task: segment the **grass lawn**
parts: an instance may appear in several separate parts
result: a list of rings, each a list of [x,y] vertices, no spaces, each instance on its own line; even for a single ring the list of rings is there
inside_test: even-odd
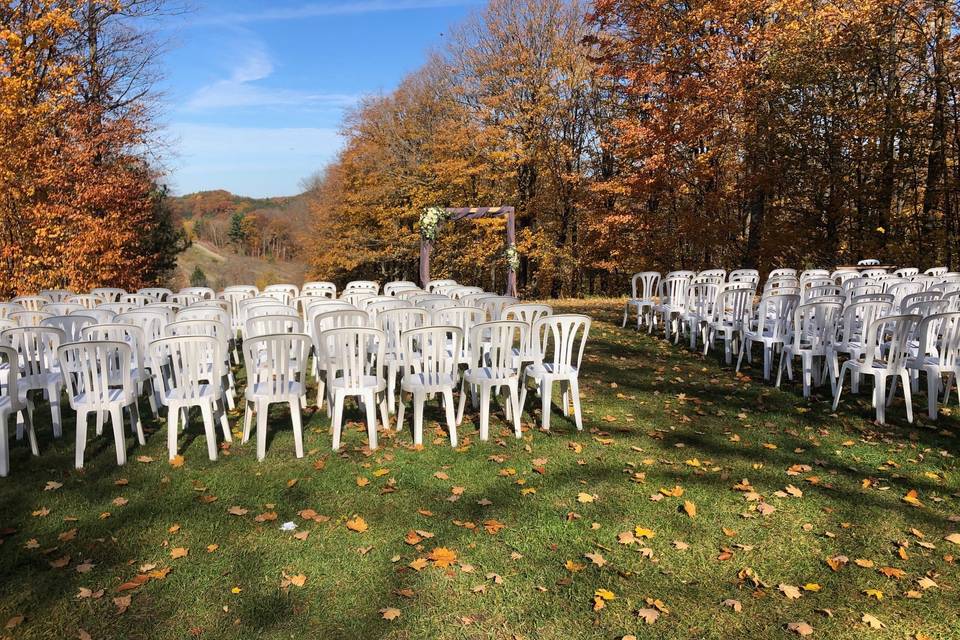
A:
[[[225,447],[218,462],[209,462],[198,419],[180,440],[184,463],[174,467],[166,461],[165,427],[149,422],[146,448],[131,447],[128,465],[117,468],[109,432],[89,444],[85,470],[73,470],[73,416],[65,417],[65,440],[52,442],[48,426],[40,425],[41,457],[31,460],[25,443],[14,444],[10,477],[0,481],[0,638],[623,638],[790,638],[807,629],[786,625],[806,622],[815,638],[960,638],[960,577],[956,562],[960,547],[944,538],[960,530],[956,417],[907,425],[901,400],[888,410],[889,426],[874,426],[867,393],[847,396],[833,415],[826,390],[807,403],[797,382],[778,390],[758,379],[738,378],[712,353],[707,359],[655,337],[619,329],[620,301],[555,303],[558,308],[587,311],[596,319],[581,377],[586,427],[581,434],[555,408],[550,434],[533,428],[534,416],[525,413],[524,438],[515,441],[496,410],[489,443],[481,443],[469,419],[460,427],[461,448],[450,450],[437,405],[428,408],[424,449],[416,451],[409,432],[382,437],[380,450],[367,452],[359,412],[353,409],[343,451],[332,455],[326,413],[307,410],[306,459],[296,460],[287,415],[277,411],[265,462],[256,463],[254,443]],[[744,373],[759,377],[759,360]]]

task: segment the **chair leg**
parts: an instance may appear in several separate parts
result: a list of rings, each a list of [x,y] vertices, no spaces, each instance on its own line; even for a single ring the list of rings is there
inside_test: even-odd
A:
[[[332,407],[332,420],[333,436],[332,447],[334,451],[338,451],[340,447],[342,428],[342,416],[343,412],[344,396],[343,391],[334,391]]]
[[[258,402],[256,405],[257,429],[257,457],[258,461],[262,461],[265,457],[269,404],[266,402]]]
[[[419,446],[423,444],[423,418],[425,399],[425,394],[420,392],[413,393],[414,423],[414,442],[415,446]]]
[[[24,426],[30,447],[32,455],[37,456],[39,455],[39,451],[37,439],[32,416],[27,412],[23,412],[26,414],[24,420]],[[6,424],[6,419],[4,419],[4,424]]]
[[[461,385],[459,397],[459,404],[457,412],[456,422],[458,426],[461,424],[464,416],[468,389],[469,385],[464,381]]]
[[[520,415],[519,395],[518,384],[518,379],[513,378],[508,386],[512,411],[512,418],[514,425],[515,438],[522,438]],[[575,408],[578,401],[577,395],[574,394]]]
[[[627,323],[628,318],[629,306],[630,306],[628,301],[625,305],[622,326],[622,328],[625,328]],[[639,323],[639,311],[638,313],[638,325]]]
[[[178,406],[172,404],[168,406],[168,430],[167,434],[168,454],[168,459],[173,459],[177,454],[177,442],[179,431],[179,425],[178,425],[180,413]]]
[[[146,443],[138,404],[136,398],[130,406],[131,417],[133,429],[137,438],[138,444],[144,447]]]
[[[49,399],[53,428],[53,433],[55,438],[62,437],[61,407],[60,404],[60,388],[55,384],[51,384],[48,390]]]
[[[576,378],[572,378],[569,383],[570,385],[573,402],[574,415],[576,426],[578,431],[582,431],[583,428],[578,379]]]
[[[525,406],[525,402],[527,393],[527,384],[526,386],[527,379],[525,375],[522,375],[519,380],[519,390],[520,394],[519,399],[519,412],[521,416]]]
[[[389,411],[387,393],[384,391],[378,402],[380,413],[380,417],[382,424],[382,428],[385,430],[389,430]]]
[[[126,450],[124,428],[122,417],[122,410],[118,405],[110,410],[111,420],[111,425],[113,429],[116,449],[117,464],[123,466],[126,461]]]
[[[550,420],[553,382],[549,379],[545,378],[542,381],[541,410],[542,414],[542,429],[549,432],[550,424]]]
[[[876,420],[880,425],[885,425],[886,389],[885,380],[883,380],[878,376],[874,377],[875,382],[874,386],[875,390]]]
[[[249,440],[252,423],[253,411],[254,403],[248,400],[245,404],[244,425],[243,430],[242,443],[244,444]]]
[[[325,389],[325,383],[321,372],[318,371],[317,380],[317,385],[316,406],[319,410],[322,408]]]
[[[396,361],[391,361],[388,367],[386,392],[388,404],[388,410],[391,414],[395,412],[396,392],[397,370]]]
[[[203,403],[200,406],[207,443],[208,458],[212,461],[217,460],[217,446],[216,431],[213,418],[212,403]]]
[[[451,444],[452,447],[456,447],[458,443],[457,434],[457,428],[452,388],[443,390],[444,405]]]
[[[154,378],[150,376],[144,383],[144,385],[149,384],[150,388],[148,395],[147,393],[148,402],[154,419],[159,419],[159,415],[158,406],[156,400],[156,395],[153,387],[155,383]],[[144,395],[142,391],[140,395]]]
[[[0,413],[0,477],[6,477],[9,472],[9,437],[8,416],[4,413]]]
[[[938,403],[940,376],[939,372],[935,373],[929,370],[926,371],[927,381],[928,411],[928,418],[935,421],[938,417]]]
[[[221,399],[215,406],[218,413],[217,418],[220,423],[224,438],[226,442],[232,442],[232,434],[231,434],[229,422],[223,400]]]
[[[782,377],[782,373],[786,365],[786,357],[787,351],[785,350],[781,352],[780,359],[777,370],[777,375],[775,381],[775,387],[780,389]]]
[[[479,436],[481,441],[486,441],[489,437],[489,420],[491,397],[492,389],[490,385],[482,384],[480,388],[480,417]]]
[[[905,370],[901,370],[900,375],[904,391],[904,394],[908,423],[912,424],[914,419],[913,415],[912,398],[912,392],[910,388],[910,381],[908,372]],[[934,393],[934,407],[936,407],[936,393]],[[939,375],[936,375],[935,381],[939,381]]]
[[[395,428],[396,431],[402,431],[403,427],[403,423],[405,415],[405,405],[403,396],[404,392],[400,390],[398,395],[397,414],[397,420]]]
[[[297,458],[301,458],[304,456],[303,441],[303,431],[300,402],[296,401],[291,401],[289,405],[294,435],[295,447],[295,453]]]
[[[75,467],[78,469],[83,468],[84,455],[87,438],[87,433],[88,411],[78,411],[76,416],[75,457]]]
[[[833,412],[837,410],[840,398],[842,392],[843,378],[848,369],[845,365],[839,372],[838,378],[835,383],[834,392],[834,398],[832,408]]]

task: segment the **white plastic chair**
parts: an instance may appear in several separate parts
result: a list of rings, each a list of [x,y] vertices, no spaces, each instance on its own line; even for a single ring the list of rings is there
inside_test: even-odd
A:
[[[427,291],[432,292],[437,288],[446,287],[457,286],[458,284],[456,280],[450,279],[436,279],[428,282],[425,287]]]
[[[428,394],[440,394],[444,405],[451,446],[457,447],[457,427],[456,412],[453,397],[453,391],[460,381],[458,352],[448,349],[448,343],[459,343],[461,330],[456,327],[431,327],[410,328],[401,335],[403,375],[400,384],[400,396],[396,430],[402,431],[405,413],[404,392],[413,395],[414,425],[414,444],[419,447],[423,442],[423,411]]]
[[[232,441],[229,425],[223,400],[222,380],[224,376],[224,357],[222,341],[214,337],[198,335],[186,336],[180,335],[155,341],[149,346],[154,361],[167,361],[171,375],[164,376],[158,371],[155,376],[155,385],[168,409],[168,455],[171,460],[178,454],[179,421],[182,413],[185,431],[189,421],[189,408],[199,406],[202,416],[209,460],[217,460],[216,420],[220,423],[224,438],[228,442]]]
[[[857,376],[867,375],[874,378],[873,404],[876,409],[876,419],[878,423],[885,424],[885,411],[887,394],[891,399],[895,394],[897,378],[901,380],[905,398],[908,422],[913,423],[913,417],[910,379],[905,364],[909,355],[909,338],[922,318],[914,315],[900,315],[880,318],[873,321],[864,332],[865,349],[863,359],[850,359],[843,363],[834,393],[833,410],[837,409],[842,391],[844,373],[848,371]],[[892,378],[890,390],[886,389],[887,378]]]
[[[900,268],[894,271],[894,275],[905,278],[919,274],[919,268],[908,267],[910,268]]]
[[[123,409],[129,410],[132,427],[141,446],[145,445],[145,440],[138,408],[136,388],[130,374],[130,364],[132,359],[131,346],[124,342],[106,341],[84,341],[61,345],[57,350],[61,370],[72,372],[67,377],[68,398],[70,405],[77,413],[75,466],[82,469],[87,438],[87,417],[92,411],[97,417],[98,427],[104,414],[110,415],[114,436],[117,464],[124,465],[126,461],[126,446],[124,428]]]
[[[94,319],[96,323],[113,323],[117,314],[110,310],[98,306],[97,308],[85,309],[81,311],[79,310],[71,312],[71,315],[80,315]]]
[[[61,373],[57,350],[65,342],[63,332],[59,329],[51,327],[18,327],[0,332],[0,344],[6,344],[12,347],[18,354],[21,376],[18,386],[18,391],[25,402],[28,392],[38,390],[43,392],[47,397],[50,407],[54,438],[60,438],[62,434],[61,409],[60,398],[65,379]],[[21,436],[21,426],[18,425],[18,440]]]
[[[300,405],[305,402],[306,386],[306,361],[310,346],[310,338],[305,334],[277,334],[248,338],[243,344],[247,377],[247,385],[245,393],[246,404],[243,443],[249,440],[253,414],[257,416],[257,459],[263,461],[266,451],[268,409],[270,404],[286,403],[289,407],[293,427],[296,457],[303,458],[303,432]]]
[[[54,316],[64,316],[76,311],[82,311],[86,309],[82,305],[69,303],[51,303],[46,305],[42,309],[43,312],[52,314]]]
[[[321,281],[312,281],[304,283],[301,292],[301,296],[306,296],[328,298],[332,299],[336,298],[337,290],[336,286],[333,282]]]
[[[256,337],[263,335],[290,333],[303,333],[303,320],[299,316],[289,315],[262,315],[249,318],[246,323],[244,331],[245,339]]]
[[[32,455],[39,456],[39,451],[36,436],[33,425],[31,412],[28,407],[25,395],[21,396],[19,389],[20,370],[18,364],[18,353],[12,348],[5,345],[0,345],[0,365],[5,371],[6,375],[0,388],[0,477],[6,477],[9,472],[9,436],[8,425],[10,417],[20,415],[24,421],[27,435]]]
[[[786,330],[800,299],[798,294],[784,294],[776,291],[763,296],[758,306],[756,316],[744,330],[743,335],[744,343],[738,356],[736,371],[739,372],[745,353],[748,361],[752,362],[752,345],[756,342],[761,344],[763,351],[763,373],[765,381],[770,379],[774,354],[777,349],[782,347],[786,338]]]
[[[122,296],[128,292],[121,288],[101,287],[90,290],[90,294],[100,298],[101,303],[118,302]]]
[[[568,417],[571,395],[573,403],[575,422],[578,430],[582,430],[582,416],[580,406],[578,378],[582,358],[592,321],[588,316],[577,314],[557,314],[539,319],[533,328],[534,340],[534,362],[523,369],[520,399],[520,410],[524,408],[527,388],[526,381],[533,380],[540,387],[542,406],[542,428],[549,431],[553,383],[561,383],[564,415]]]
[[[402,290],[419,289],[419,288],[413,281],[392,281],[383,285],[382,291],[384,296],[395,296],[395,293]]]
[[[214,300],[216,297],[216,293],[214,289],[204,286],[193,286],[180,289],[179,294],[181,295],[196,296],[201,300]]]
[[[507,420],[512,420],[516,439],[522,436],[520,420],[521,406],[519,398],[520,364],[515,351],[515,345],[523,345],[529,342],[529,336],[534,332],[527,322],[512,320],[501,320],[475,325],[472,330],[471,353],[467,368],[464,372],[457,418],[457,425],[462,423],[468,389],[479,400],[480,414],[480,438],[483,442],[489,438],[489,415],[492,390],[503,387],[507,388],[509,404],[505,404]],[[480,348],[485,341],[485,348]]]
[[[64,333],[64,342],[75,342],[81,340],[81,332],[83,328],[93,325],[97,323],[94,318],[84,315],[59,315],[43,319],[38,326],[45,327],[53,327],[59,329]]]
[[[139,326],[123,323],[92,325],[82,328],[77,341],[102,341],[123,342],[131,346],[131,356],[130,375],[137,388],[138,398],[147,395],[152,414],[155,418],[159,417],[158,408],[157,392],[154,385],[152,372],[148,366],[148,346],[144,332]],[[98,435],[103,421],[98,420]],[[149,384],[149,393],[145,392]]]
[[[39,291],[39,296],[43,297],[52,303],[58,303],[65,302],[67,298],[77,294],[73,291],[65,289],[47,289]]]
[[[295,298],[299,296],[299,288],[292,284],[284,283],[282,284],[275,284],[267,286],[261,293],[261,295],[273,297],[279,301],[286,305],[290,305]]]
[[[500,318],[502,310],[508,306],[517,304],[520,302],[518,298],[510,296],[490,296],[478,299],[477,303],[478,306],[486,311],[488,320],[496,320]]]
[[[121,297],[119,302],[122,303],[132,305],[135,307],[142,307],[155,300],[141,294],[126,294]]]
[[[317,381],[317,392],[316,407],[322,408],[324,395],[327,390],[324,376],[326,372],[327,358],[327,345],[319,338],[325,331],[347,327],[371,327],[369,314],[351,306],[345,309],[334,309],[316,314],[313,319],[311,333],[314,349],[314,371]],[[328,402],[328,414],[332,414],[332,404]]]
[[[448,291],[447,295],[453,300],[458,301],[463,297],[468,295],[485,293],[482,287],[470,286],[456,286]]]
[[[687,290],[687,298],[684,311],[680,317],[681,327],[685,327],[689,333],[690,349],[695,351],[699,339],[707,340],[708,326],[714,315],[714,307],[723,281],[720,276],[707,276],[699,275],[692,279]]]
[[[722,287],[717,295],[716,303],[713,307],[713,313],[706,323],[703,354],[706,356],[718,337],[723,341],[725,362],[729,365],[732,361],[733,354],[743,348],[743,332],[749,324],[756,284],[748,281],[734,281]]]
[[[42,296],[20,296],[13,298],[10,302],[13,304],[17,304],[27,311],[40,311],[45,305],[49,303],[48,299]],[[66,302],[70,302],[69,298]]]
[[[665,338],[669,339],[672,335],[676,336],[675,343],[679,342],[681,332],[680,319],[685,309],[687,287],[694,274],[690,271],[677,271],[668,273],[659,283],[659,299],[653,310],[654,314],[658,316],[663,325]],[[651,323],[651,333],[653,325]]]
[[[377,434],[376,409],[379,405],[383,425],[387,429],[388,421],[386,393],[386,380],[384,375],[385,353],[385,335],[381,330],[368,327],[346,327],[321,332],[320,339],[327,361],[326,365],[328,394],[332,397],[333,450],[340,450],[343,410],[346,397],[354,396],[362,400],[366,409],[368,443],[370,450],[377,449]],[[371,353],[375,354],[372,359],[367,356]]]
[[[164,331],[164,337],[176,337],[199,336],[214,338],[220,345],[219,352],[223,359],[219,366],[221,373],[220,378],[210,378],[216,380],[220,386],[227,408],[231,410],[235,409],[235,381],[229,359],[231,329],[220,321],[196,319],[198,320],[182,320],[167,324]],[[211,377],[218,366],[211,361],[206,365]],[[211,351],[203,351],[207,355],[212,355]]]
[[[804,398],[809,397],[813,383],[821,383],[823,367],[815,367],[815,358],[825,359],[827,347],[835,334],[837,324],[843,307],[841,303],[836,301],[817,301],[797,306],[789,329],[789,337],[782,349],[775,385],[780,388],[783,369],[787,370],[788,378],[793,381],[792,359],[800,356]]]
[[[163,302],[170,296],[174,294],[170,289],[159,287],[140,288],[136,293],[151,299],[153,302]]]
[[[8,302],[0,303],[0,320],[5,320],[9,319],[11,314],[26,311],[25,307],[17,303]]]
[[[911,374],[912,381],[915,386],[921,372],[926,375],[927,383],[928,417],[934,421],[938,416],[938,397],[943,386],[943,375],[951,376],[960,366],[960,312],[947,312],[927,316],[922,319],[918,325],[916,332],[918,343],[917,351],[908,357],[904,365]]]
[[[406,331],[427,325],[430,317],[426,310],[413,307],[391,309],[378,314],[375,325],[385,333],[385,354],[387,370],[387,387],[388,413],[393,414],[396,409],[396,400],[397,380],[404,361],[402,334]]]
[[[40,323],[45,319],[53,317],[50,313],[42,311],[31,311],[21,311],[10,313],[9,319],[15,322],[19,327],[31,327],[40,326]]]
[[[374,281],[364,280],[350,281],[343,290],[343,294],[352,293],[363,293],[371,295],[378,295],[380,288],[378,283]]]
[[[926,269],[923,273],[923,275],[930,276],[940,276],[947,273],[949,271],[947,267],[933,267]]]
[[[81,305],[87,309],[94,309],[104,301],[101,297],[91,294],[81,294],[67,298],[66,302]]]
[[[660,272],[648,271],[634,274],[631,279],[631,298],[626,301],[624,308],[624,314],[622,327],[625,328],[627,323],[630,309],[636,309],[636,328],[639,332],[643,320],[646,319],[650,324],[653,317],[652,311],[655,303],[654,298],[657,293],[658,285],[661,277]]]

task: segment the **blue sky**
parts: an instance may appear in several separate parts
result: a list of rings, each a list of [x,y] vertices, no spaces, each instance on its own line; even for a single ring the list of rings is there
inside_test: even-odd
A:
[[[171,45],[163,61],[166,137],[170,144],[167,182],[176,195],[217,188],[256,197],[298,194],[301,180],[320,169],[334,157],[341,144],[338,130],[344,111],[365,95],[390,92],[406,74],[420,67],[431,48],[441,48],[448,30],[478,7],[479,0],[196,0],[193,12],[166,20],[162,35]]]

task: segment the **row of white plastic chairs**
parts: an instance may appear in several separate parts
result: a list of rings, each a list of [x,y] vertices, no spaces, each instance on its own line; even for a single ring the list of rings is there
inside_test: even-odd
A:
[[[780,351],[776,385],[785,369],[792,380],[792,360],[799,357],[803,368],[803,395],[808,396],[814,383],[822,383],[829,375],[836,405],[839,400],[843,375],[850,371],[854,392],[862,375],[876,377],[874,397],[878,422],[884,420],[884,407],[893,397],[897,378],[904,381],[908,417],[912,422],[911,387],[916,390],[921,372],[927,376],[929,417],[937,417],[937,398],[942,389],[945,403],[956,377],[960,346],[960,276],[938,268],[920,276],[915,270],[897,270],[909,278],[928,278],[930,282],[898,281],[900,277],[882,278],[883,274],[862,275],[851,271],[810,271],[799,275],[786,269],[771,274],[757,303],[755,272],[733,272],[732,282],[723,282],[721,269],[698,273],[672,272],[663,279],[670,284],[654,299],[632,298],[626,306],[638,309],[638,326],[645,319],[652,330],[658,320],[677,341],[684,330],[688,331],[692,350],[702,337],[705,355],[717,337],[723,339],[727,364],[736,352],[738,372],[745,354],[749,361],[753,344],[762,344],[765,380],[770,378],[775,354]],[[841,354],[848,358],[842,369],[838,364]],[[883,385],[891,379],[889,392]],[[638,273],[640,281],[650,276]]]
[[[553,380],[564,384],[565,415],[572,395],[578,428],[581,424],[576,378],[590,322],[585,316],[555,316],[546,305],[521,305],[516,299],[482,294],[482,290],[458,291],[454,282],[437,285],[462,296],[459,301],[438,293],[423,297],[398,295],[420,289],[405,283],[390,283],[383,288],[395,294],[392,306],[376,298],[372,285],[360,292],[348,285],[339,301],[320,295],[297,308],[272,299],[262,305],[241,303],[256,300],[256,292],[246,288],[236,306],[229,300],[214,301],[205,296],[176,312],[163,306],[177,303],[155,302],[100,320],[73,308],[70,315],[41,318],[38,327],[7,327],[0,339],[13,350],[5,353],[5,392],[0,398],[0,415],[3,425],[0,473],[7,474],[6,427],[8,415],[17,413],[36,454],[28,390],[41,390],[49,397],[55,435],[60,437],[60,391],[66,383],[70,402],[78,414],[76,464],[82,466],[88,413],[96,414],[98,434],[106,414],[112,417],[119,464],[124,462],[122,411],[127,408],[139,440],[144,440],[135,400],[145,392],[156,415],[156,400],[168,407],[168,443],[171,456],[175,455],[180,414],[191,405],[201,405],[211,459],[216,457],[214,421],[219,418],[226,439],[230,438],[224,405],[233,407],[233,381],[227,354],[238,331],[243,336],[248,378],[244,438],[249,437],[253,413],[258,416],[258,457],[265,455],[266,403],[291,402],[297,455],[302,455],[302,430],[298,403],[305,404],[307,353],[315,351],[312,368],[318,379],[318,405],[322,403],[324,378],[330,379],[333,331],[365,337],[366,374],[346,375],[341,359],[334,364],[333,384],[326,387],[334,410],[334,445],[339,445],[343,400],[358,383],[366,399],[372,375],[374,394],[393,403],[396,379],[411,367],[400,388],[414,395],[415,434],[422,434],[423,385],[433,379],[428,375],[417,385],[422,358],[404,358],[404,331],[442,330],[448,333],[444,343],[459,378],[459,363],[473,363],[464,378],[481,396],[481,438],[486,438],[491,387],[512,389],[510,411],[517,426],[519,419],[515,379],[532,378],[544,392],[543,425],[548,428],[550,391]],[[513,325],[510,368],[491,366],[491,336]],[[503,317],[508,320],[482,326],[480,343],[470,341],[478,324]],[[239,328],[230,310],[236,307],[246,321]],[[464,306],[472,294],[479,306]],[[552,357],[543,358],[549,343],[553,345]],[[450,424],[451,440],[455,442],[455,424]],[[369,444],[377,446],[374,427]],[[464,393],[457,421],[462,420]],[[365,399],[369,416],[374,404]],[[357,306],[345,301],[353,295]],[[411,344],[425,347],[418,338]],[[357,384],[344,386],[344,379]]]

